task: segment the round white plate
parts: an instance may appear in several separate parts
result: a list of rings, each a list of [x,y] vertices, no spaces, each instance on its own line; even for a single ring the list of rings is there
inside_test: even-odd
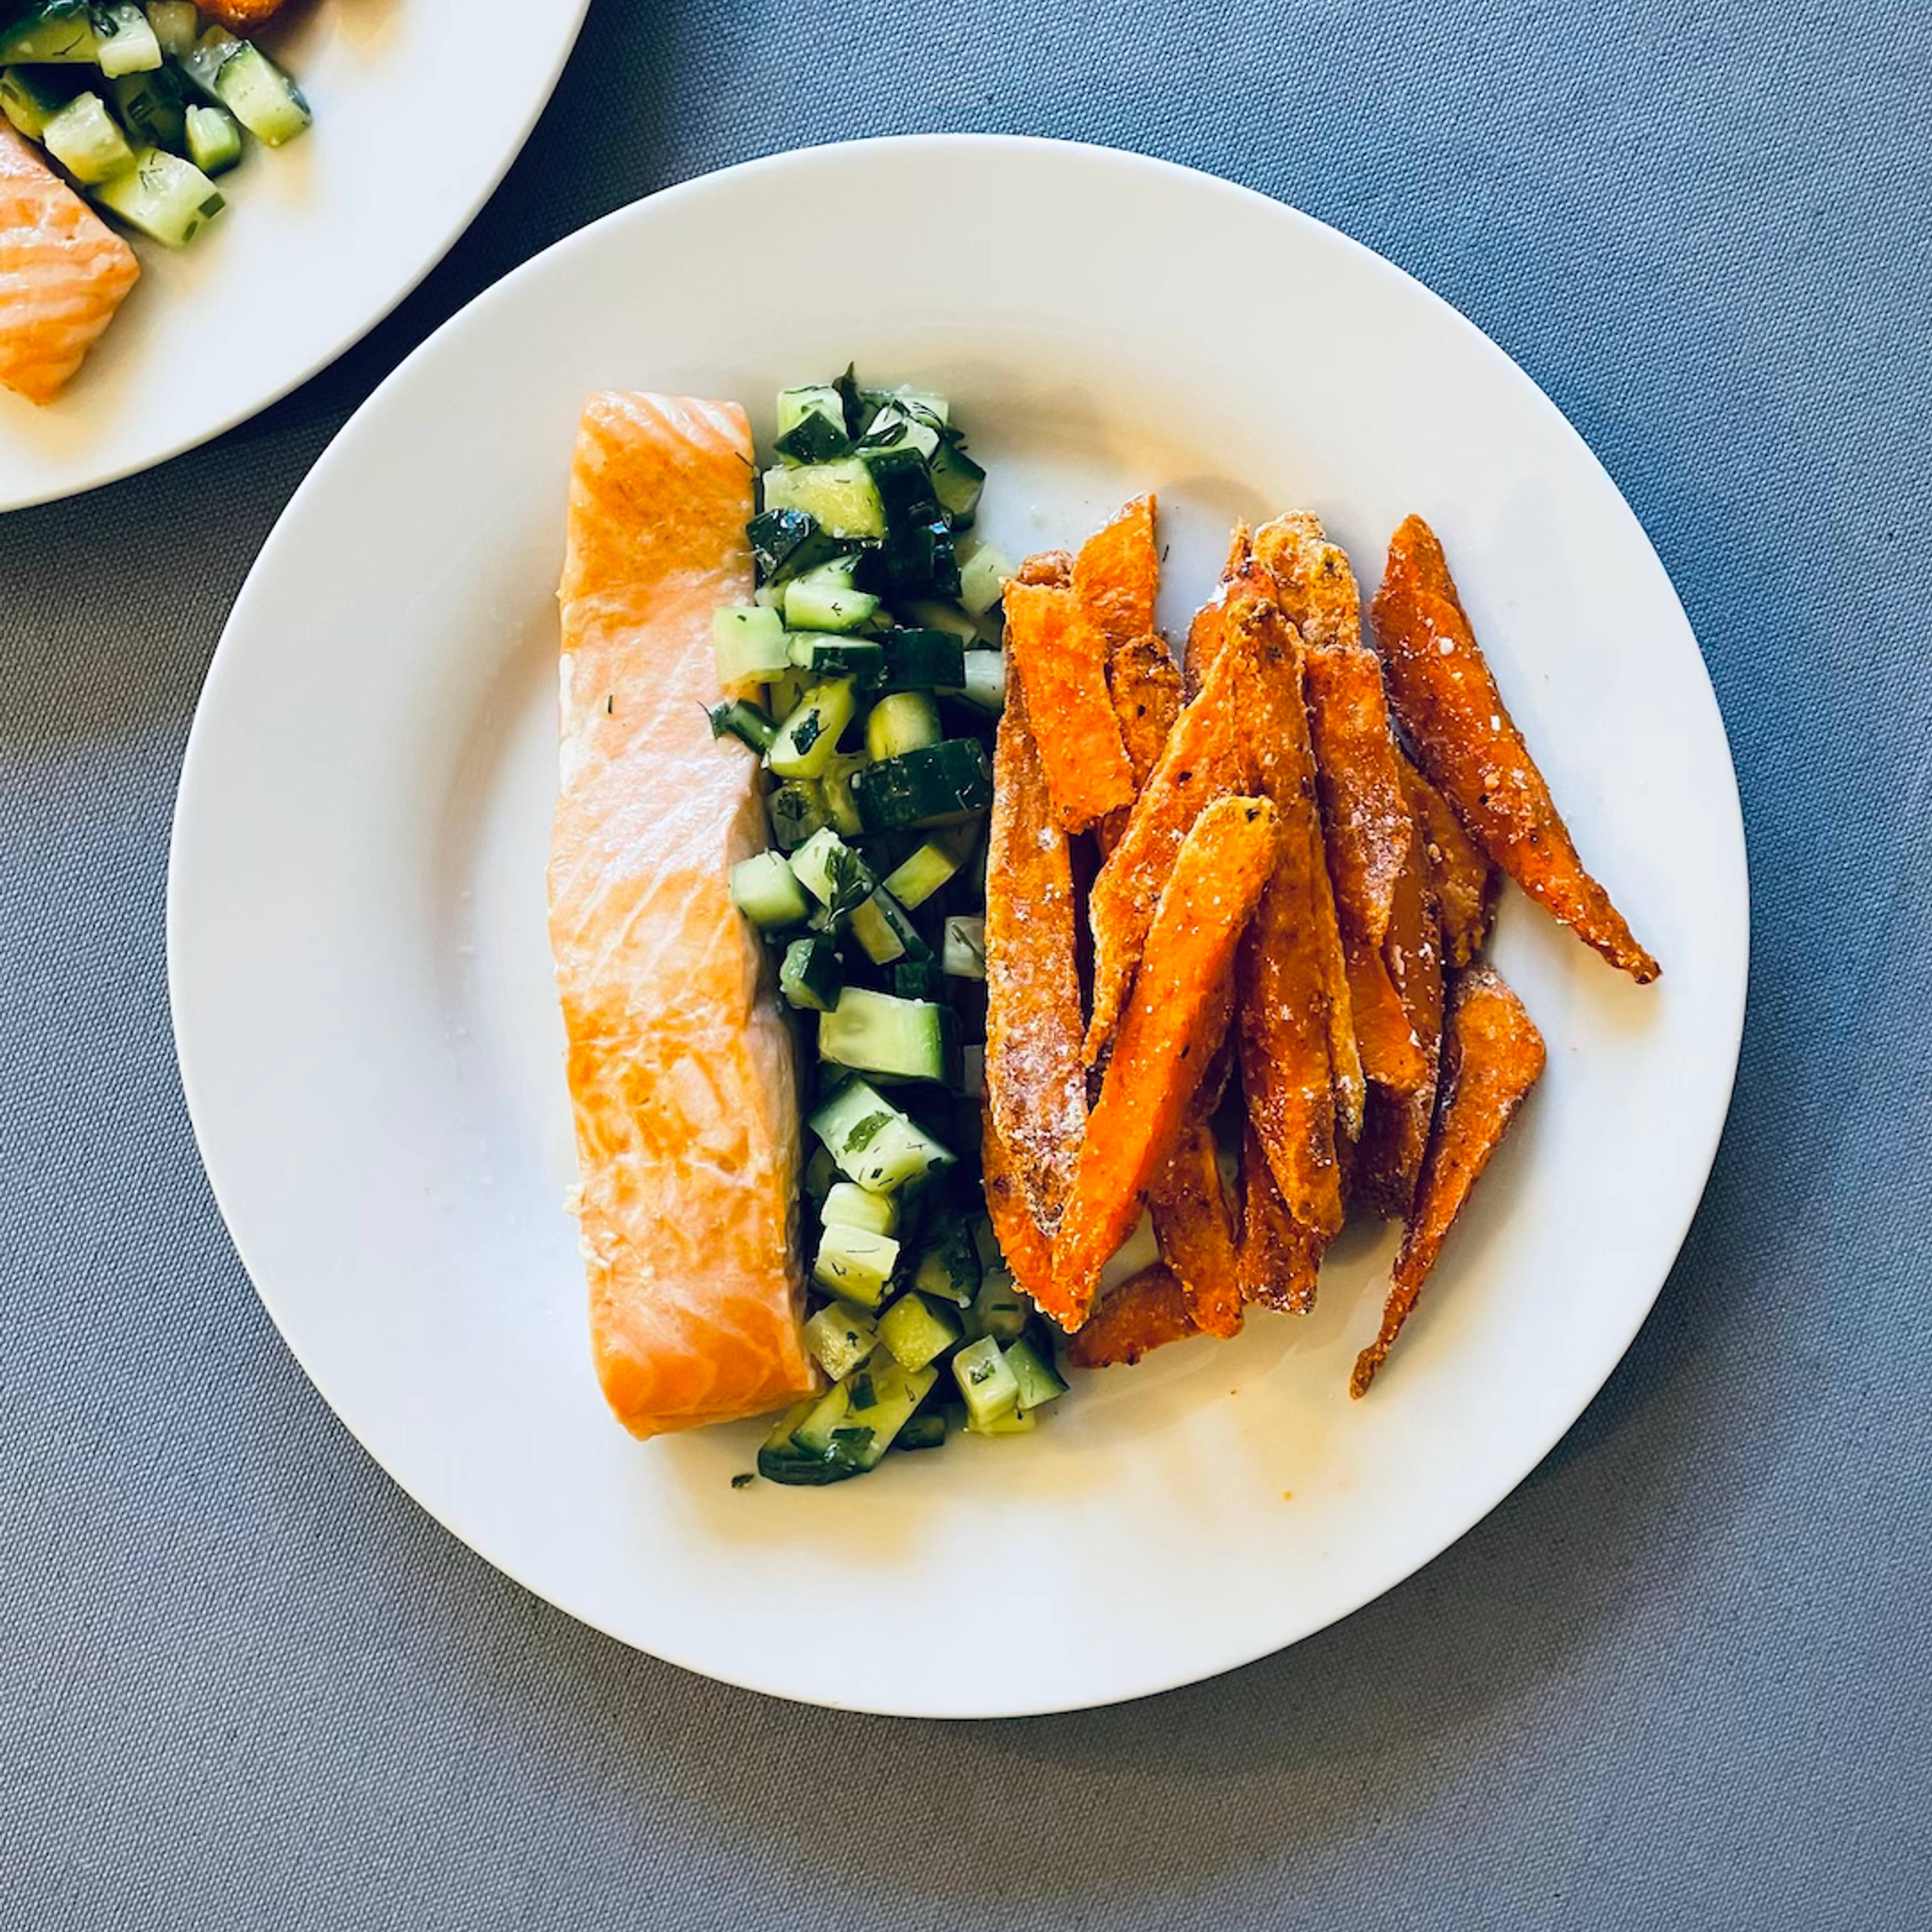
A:
[[[1700,1197],[1727,1106],[1745,989],[1748,898],[1739,810],[1723,729],[1695,642],[1658,560],[1610,480],[1548,400],[1476,329],[1384,262],[1300,214],[1213,178],[1119,153],[1018,140],[937,136],[793,153],[695,182],[616,214],[524,266],[440,331],[363,407],[294,498],[238,602],[194,726],[176,824],[169,916],[172,994],[187,1095],[220,1207],[266,1304],[318,1388],[387,1469],[453,1532],[536,1592],[629,1643],[718,1678],[820,1703],[922,1715],[1022,1714],[1124,1699],[1209,1675],[1296,1641],[1404,1579],[1494,1506],[1549,1450],[1602,1384],[1653,1302]],[[1157,488],[1169,546],[1162,614],[1174,631],[1211,586],[1231,519],[1312,506],[1376,582],[1388,532],[1413,508],[1442,532],[1480,637],[1585,853],[1666,969],[1640,990],[1513,896],[1495,950],[1548,1037],[1550,1065],[1370,1400],[1348,1400],[1348,1366],[1376,1325],[1390,1244],[1356,1232],[1334,1255],[1312,1318],[1259,1316],[1235,1343],[1193,1342],[1077,1384],[1030,1438],[960,1442],[826,1491],[731,1486],[762,1433],[752,1424],[640,1444],[608,1416],[590,1370],[574,1225],[562,1208],[574,1165],[545,926],[544,870],[554,777],[555,606],[566,471],[584,392],[620,385],[742,398],[768,435],[771,394],[856,359],[863,376],[944,389],[991,472],[985,526],[1012,552],[1077,539],[1132,490]],[[868,236],[890,254],[878,274],[826,274],[824,235]]]
[[[62,398],[41,408],[0,388],[0,512],[72,495],[142,470],[210,439],[268,406],[341,353],[392,308],[434,265],[471,220],[519,152],[548,98],[578,32],[589,0],[528,0],[517,9],[512,53],[500,28],[479,31],[475,0],[296,0],[260,38],[296,76],[312,103],[314,124],[298,140],[272,152],[250,142],[241,166],[220,182],[228,206],[211,230],[179,253],[136,238],[143,273],[133,293]]]

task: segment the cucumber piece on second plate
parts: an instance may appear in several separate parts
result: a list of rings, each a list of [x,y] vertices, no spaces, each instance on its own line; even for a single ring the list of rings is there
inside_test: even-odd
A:
[[[824,934],[794,939],[788,944],[778,971],[781,995],[795,1009],[828,1012],[836,1005],[843,984],[843,969],[836,942]]]
[[[838,833],[828,826],[815,832],[791,855],[790,867],[801,884],[832,914],[851,911],[875,890],[877,880],[862,856],[847,846]]]
[[[916,1125],[862,1079],[853,1078],[842,1084],[808,1118],[807,1125],[824,1144],[842,1172],[869,1191],[886,1193],[954,1162],[953,1154]]]
[[[38,142],[45,126],[68,103],[72,90],[52,83],[44,73],[21,68],[9,68],[0,71],[0,111],[21,134]]]
[[[893,1238],[858,1228],[832,1224],[824,1227],[813,1268],[813,1280],[829,1294],[869,1308],[877,1308],[883,1300],[898,1259],[899,1244]]]
[[[955,1221],[947,1226],[938,1240],[922,1250],[914,1274],[912,1286],[920,1294],[944,1300],[962,1309],[972,1305],[982,1282],[982,1271],[972,1232],[963,1222]]]
[[[776,932],[805,923],[812,910],[803,888],[782,854],[771,850],[754,854],[732,866],[730,877],[730,895],[734,902],[760,932]]]
[[[259,48],[217,26],[207,29],[182,63],[191,78],[248,131],[268,146],[280,146],[306,130],[312,118],[307,100],[295,82]]]
[[[867,717],[865,736],[867,752],[877,762],[939,743],[943,734],[936,704],[927,692],[897,692],[878,700]]]
[[[1018,1391],[1018,1406],[1029,1412],[1050,1402],[1066,1392],[1067,1385],[1047,1360],[1024,1337],[1012,1341],[1004,1350],[1004,1359],[1014,1376]]]
[[[828,1376],[836,1382],[861,1364],[873,1352],[878,1339],[872,1319],[866,1312],[848,1303],[833,1301],[815,1312],[802,1326],[802,1338],[807,1349]]]
[[[788,671],[790,664],[784,622],[779,612],[754,604],[724,607],[716,611],[712,624],[714,664],[720,685],[728,691],[772,679]]]
[[[43,146],[80,184],[95,186],[134,166],[134,155],[124,136],[98,94],[80,93],[47,120],[40,136]]]
[[[844,988],[832,1012],[821,1017],[818,1048],[820,1059],[858,1071],[896,1079],[944,1083],[956,1079],[958,1064],[956,1022],[949,1007],[848,986]]]
[[[22,17],[0,32],[0,64],[98,64],[98,38],[91,8],[69,0],[44,0],[44,4],[31,8]]]
[[[996,1338],[988,1334],[960,1349],[952,1359],[953,1375],[974,1424],[985,1423],[1014,1410],[1018,1406],[1018,1384]]]
[[[896,1238],[900,1220],[898,1204],[895,1197],[870,1193],[851,1182],[842,1180],[832,1184],[819,1210],[824,1224],[849,1226]]]
[[[186,113],[182,89],[172,70],[164,66],[157,70],[121,75],[109,82],[115,110],[133,140],[184,154],[211,177],[222,170],[196,153],[188,138]],[[206,110],[232,128],[233,124],[222,110]],[[239,159],[239,131],[235,136],[236,156]]]
[[[879,597],[856,587],[854,579],[861,558],[854,554],[841,557],[791,578],[784,586],[784,616],[788,626],[796,630],[836,632],[854,632],[868,622],[880,609]]]
[[[764,501],[766,511],[790,509],[806,513],[827,536],[840,539],[879,540],[886,536],[886,512],[868,465],[861,458],[850,458],[836,461],[768,470],[764,473]]]
[[[131,167],[89,188],[91,197],[141,232],[170,248],[184,248],[225,206],[225,200],[213,182],[190,161],[153,146],[136,151]]]
[[[794,710],[786,717],[767,755],[768,767],[779,777],[821,777],[835,752],[839,738],[857,710],[855,683],[850,677],[824,680],[809,686]]]
[[[915,1370],[923,1368],[960,1340],[960,1324],[956,1317],[942,1304],[928,1304],[915,1292],[901,1296],[887,1308],[878,1324],[877,1338],[903,1368]]]
[[[990,807],[992,801],[992,771],[984,746],[976,739],[952,739],[873,763],[853,776],[854,796],[868,830],[925,829],[959,824]]]
[[[112,4],[96,6],[93,11],[97,43],[96,63],[103,75],[110,78],[160,69],[163,62],[163,50],[154,28],[140,7],[130,0],[112,0]]]

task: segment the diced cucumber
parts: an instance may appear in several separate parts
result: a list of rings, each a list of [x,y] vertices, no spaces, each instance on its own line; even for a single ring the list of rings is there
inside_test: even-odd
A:
[[[87,185],[98,184],[131,167],[135,157],[124,136],[98,94],[80,93],[47,120],[39,137],[45,148],[77,182]]]
[[[713,659],[720,686],[728,692],[738,692],[749,685],[761,682],[786,672],[791,666],[784,622],[779,612],[754,605],[728,606],[716,611],[712,620]]]
[[[948,631],[903,627],[887,633],[879,640],[884,661],[882,681],[889,689],[930,690],[958,688],[964,681],[964,650],[962,641]]]
[[[944,438],[930,458],[928,469],[933,491],[954,529],[964,530],[973,524],[985,485],[986,472],[967,454],[962,441],[956,437]]]
[[[863,1474],[860,1465],[849,1456],[832,1456],[828,1449],[810,1450],[796,1442],[796,1430],[807,1424],[823,1398],[811,1396],[783,1414],[758,1453],[758,1472],[768,1480],[782,1484],[818,1486]]]
[[[206,30],[182,62],[184,70],[202,90],[232,115],[244,129],[268,146],[280,146],[305,130],[312,119],[308,105],[299,88],[258,47],[215,26]]]
[[[943,1447],[947,1438],[947,1420],[944,1410],[924,1408],[910,1417],[895,1438],[892,1448],[898,1451],[912,1451]]]
[[[770,583],[817,567],[841,554],[842,545],[820,528],[815,518],[802,510],[779,506],[766,509],[746,525],[746,534],[760,582]]]
[[[971,1306],[982,1284],[982,1271],[972,1232],[963,1222],[950,1222],[938,1240],[922,1250],[913,1276],[912,1286],[920,1294],[944,1300],[961,1308]]]
[[[878,890],[853,910],[850,920],[853,937],[874,964],[886,965],[908,957],[916,960],[929,957],[929,950],[914,922],[890,894]]]
[[[163,50],[154,28],[139,5],[129,0],[111,0],[111,4],[95,6],[93,16],[97,40],[96,62],[103,76],[110,78],[157,70],[162,66]]]
[[[950,528],[936,499],[925,462],[914,448],[902,446],[866,451],[864,458],[882,506],[884,525],[880,559],[889,587],[901,594],[952,596],[958,589],[958,568]]]
[[[981,1424],[1013,1411],[1018,1406],[1018,1387],[1014,1372],[1004,1359],[998,1340],[989,1334],[961,1348],[952,1359],[952,1370],[974,1424]]]
[[[875,889],[877,880],[862,857],[848,846],[837,832],[828,826],[815,832],[790,856],[790,866],[800,884],[827,910],[835,914],[848,912],[868,897]]]
[[[794,668],[788,669],[770,679],[766,689],[766,708],[773,718],[782,720],[795,710],[814,681]]]
[[[947,1007],[847,986],[832,1012],[823,1016],[819,1024],[818,1050],[820,1059],[862,1072],[902,1080],[944,1082],[956,1077],[958,1058],[955,1017]]]
[[[767,755],[768,767],[779,777],[821,777],[836,749],[838,740],[856,711],[855,681],[843,678],[823,680],[810,685],[796,706],[785,718]]]
[[[0,111],[21,134],[38,142],[45,127],[64,107],[70,97],[70,90],[51,84],[46,75],[21,68],[9,68],[0,71]]]
[[[212,182],[190,161],[151,146],[136,151],[131,167],[90,188],[91,197],[142,233],[170,248],[184,248],[226,206],[224,198]]]
[[[1038,1426],[1034,1413],[1016,1408],[985,1418],[978,1418],[969,1413],[966,1426],[969,1432],[986,1437],[1010,1436],[1031,1432]]]
[[[820,1220],[826,1225],[842,1225],[896,1238],[901,1219],[898,1202],[894,1197],[871,1193],[849,1181],[839,1180],[830,1189],[820,1209]]]
[[[828,1149],[822,1144],[814,1148],[806,1162],[801,1186],[806,1198],[816,1206],[828,1197],[830,1188],[836,1184],[838,1170]]]
[[[842,1424],[844,1429],[868,1432],[870,1440],[864,1444],[854,1444],[851,1453],[863,1468],[874,1468],[938,1382],[938,1370],[928,1366],[908,1370],[894,1360],[878,1360],[854,1374],[851,1380],[869,1379],[872,1400],[861,1403],[855,1390]]]
[[[46,0],[0,33],[0,64],[98,64],[98,38],[92,9],[80,0]]]
[[[787,780],[773,790],[766,800],[775,843],[784,851],[793,851],[830,822],[820,782],[811,780]]]
[[[793,1426],[790,1440],[796,1448],[822,1455],[829,1450],[833,1432],[844,1425],[850,1404],[850,1391],[845,1381],[839,1379],[812,1405],[805,1417]]]
[[[830,1294],[874,1309],[883,1301],[898,1258],[899,1244],[893,1238],[865,1229],[834,1224],[824,1227],[813,1268],[813,1280]]]
[[[912,1370],[923,1368],[961,1339],[958,1319],[941,1305],[928,1304],[916,1292],[904,1294],[890,1305],[878,1322],[877,1338],[902,1367]]]
[[[828,935],[818,934],[795,939],[788,944],[778,973],[781,994],[794,1009],[828,1012],[836,1005],[843,985],[843,969],[836,942]]]
[[[854,555],[839,558],[791,578],[784,587],[784,615],[787,625],[798,630],[841,632],[855,631],[870,620],[880,608],[880,598],[856,587],[854,575],[861,559]]]
[[[944,971],[952,976],[983,981],[986,976],[984,916],[957,915],[946,917],[943,933],[941,961]]]
[[[787,647],[791,664],[814,677],[853,676],[861,686],[877,687],[884,670],[884,653],[879,643],[838,634],[800,630],[788,633]]]
[[[996,717],[1004,711],[1007,667],[1004,652],[998,650],[970,650],[963,653],[963,676],[956,695],[980,711]]]
[[[984,746],[976,739],[948,740],[870,764],[853,776],[854,796],[868,830],[920,829],[956,824],[990,807],[992,798],[992,772]]]
[[[782,392],[776,400],[777,434],[774,446],[788,461],[801,464],[820,464],[845,454],[850,447],[843,402],[838,391],[828,386],[810,386]]]
[[[977,622],[951,602],[934,598],[908,602],[902,608],[904,617],[914,627],[940,631],[957,637],[968,646],[980,640]]]
[[[865,744],[869,754],[876,762],[938,743],[943,734],[937,706],[929,694],[922,692],[899,692],[880,699],[867,716]]]
[[[929,958],[919,961],[902,959],[892,964],[892,990],[898,998],[935,1001],[944,998],[945,990],[944,974],[938,963]]]
[[[761,584],[753,592],[753,604],[755,608],[774,610],[782,615],[783,600],[782,586],[770,584]]]
[[[200,32],[199,14],[193,0],[148,0],[146,9],[147,20],[164,55],[174,59],[183,57],[191,50]]]
[[[886,1102],[867,1082],[855,1078],[844,1084],[813,1113],[806,1124],[825,1144],[842,1172],[870,1192],[887,1192],[953,1162],[952,1154]]]
[[[777,726],[760,706],[742,700],[734,699],[712,708],[706,714],[714,741],[729,736],[760,756],[770,749],[777,735]]]
[[[1017,1340],[1024,1331],[1028,1312],[1010,1274],[1002,1264],[986,1269],[968,1318],[968,1331],[976,1336],[988,1336],[1003,1342]]]
[[[886,509],[870,467],[864,459],[856,458],[792,468],[781,467],[765,472],[763,478],[765,511],[791,509],[802,512],[814,519],[820,530],[836,538],[877,540],[886,536]]]
[[[971,848],[970,841],[961,842],[956,838],[928,838],[886,877],[883,886],[901,905],[910,910],[920,906],[953,877]]]
[[[828,764],[820,784],[831,824],[844,836],[857,836],[865,832],[865,823],[851,790],[853,776],[871,761],[862,752],[836,754]]]
[[[767,850],[741,860],[731,867],[729,893],[736,907],[760,932],[777,932],[803,923],[810,916],[811,906],[806,893],[783,855]]]
[[[856,393],[861,404],[866,427],[868,431],[881,410],[893,408],[904,408],[935,419],[941,426],[950,423],[950,406],[947,398],[938,393],[902,386],[890,390],[859,390]]]
[[[1018,1406],[1029,1412],[1052,1402],[1066,1393],[1068,1385],[1030,1342],[1022,1337],[1010,1342],[1004,1350],[1004,1358],[1014,1376],[1018,1390]]]
[[[984,616],[1000,602],[1006,582],[1016,574],[1017,567],[1004,552],[978,538],[969,538],[958,546],[961,577],[960,602],[968,614],[977,618]]]
[[[818,1310],[803,1324],[802,1334],[807,1351],[835,1383],[861,1364],[873,1352],[878,1339],[872,1319],[865,1311],[849,1304],[834,1301]]]
[[[940,429],[922,406],[909,398],[898,397],[883,403],[872,416],[866,431],[868,445],[880,447],[910,448],[923,459],[929,458],[940,443]]]
[[[233,162],[210,163],[189,140],[182,92],[173,70],[165,66],[154,70],[122,75],[109,82],[115,110],[134,141],[183,153],[211,178]],[[239,160],[239,132],[223,110],[210,108],[203,110],[232,132],[235,159]]]

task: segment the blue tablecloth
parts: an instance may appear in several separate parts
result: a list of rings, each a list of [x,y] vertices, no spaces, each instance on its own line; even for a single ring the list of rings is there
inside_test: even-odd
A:
[[[1144,1927],[1889,1928],[1927,1923],[1929,1844],[1928,1144],[1932,1124],[1928,299],[1932,291],[1932,11],[1910,1],[1266,0],[1257,8],[600,0],[553,106],[496,201],[421,292],[328,374],[216,446],[90,498],[0,519],[0,1928],[1141,1928]],[[205,664],[248,564],[308,465],[382,374],[455,308],[536,249],[638,194],[755,153],[861,133],[944,128],[1030,130],[1146,148],[1296,202],[1414,271],[1488,329],[1567,410],[1635,505],[1685,597],[1732,734],[1753,856],[1754,979],[1736,1107],[1706,1205],[1654,1316],[1603,1396],[1531,1482],[1428,1571],[1336,1629],[1234,1676],[1137,1706],[1065,1718],[952,1728],[818,1714],[716,1687],[620,1648],[524,1595],[417,1512],[337,1424],[277,1340],[226,1240],[191,1144],[170,1047],[161,953],[165,851],[178,762]]]

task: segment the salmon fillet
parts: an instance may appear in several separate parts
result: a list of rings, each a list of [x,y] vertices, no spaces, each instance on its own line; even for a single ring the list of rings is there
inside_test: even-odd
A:
[[[710,636],[716,606],[750,599],[754,580],[743,526],[753,511],[753,448],[743,412],[734,404],[605,392],[586,404],[572,468],[561,601],[561,774],[549,876],[551,936],[563,1011],[581,1184],[580,1216],[594,1355],[605,1395],[625,1426],[642,1436],[766,1412],[811,1390],[818,1378],[801,1342],[802,1287],[793,1236],[801,1135],[791,1040],[769,991],[765,952],[728,896],[729,867],[766,843],[757,764],[742,746],[712,741],[703,706],[718,695]]]
[[[78,369],[90,347],[108,326],[140,274],[139,263],[127,243],[112,232],[9,127],[0,124],[0,383],[36,404],[50,403]]]

